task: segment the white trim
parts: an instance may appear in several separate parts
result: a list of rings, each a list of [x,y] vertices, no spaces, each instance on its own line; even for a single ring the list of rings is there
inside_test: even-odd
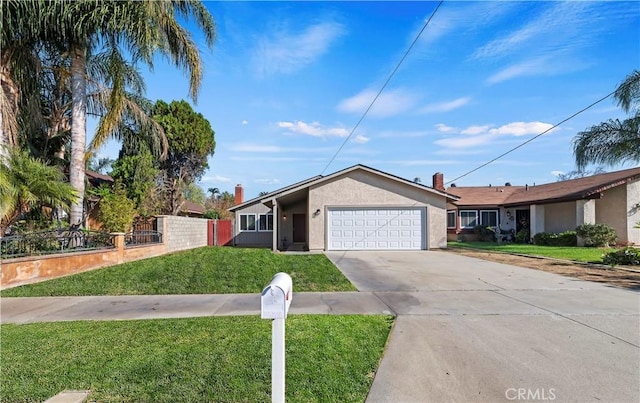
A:
[[[458,215],[460,218],[460,228],[463,229],[472,229],[476,226],[478,225],[479,219],[478,214],[478,210],[459,210],[459,214]],[[475,217],[475,221],[477,223],[473,226],[467,226],[463,225],[462,216],[463,213],[473,213]]]
[[[457,227],[457,220],[458,216],[457,214],[457,210],[448,210],[447,213],[447,229],[456,229]],[[453,214],[454,218],[454,224],[453,226],[449,226],[449,214]]]
[[[256,225],[257,231],[258,232],[272,232],[273,230],[273,215],[272,211],[267,213],[262,213],[257,215],[257,221],[256,219],[257,227]],[[266,217],[271,216],[271,229],[268,229],[268,222],[269,224],[268,218],[267,218],[265,223],[267,227],[267,229],[260,229],[260,220],[262,216]]]
[[[242,214],[238,214],[238,218],[239,224],[238,229],[239,227],[239,232],[256,232],[258,227],[257,216],[256,218],[257,214],[255,213],[240,213]],[[253,225],[254,223],[254,229],[242,229],[242,216],[253,216],[254,220]],[[248,219],[246,223],[248,228],[249,225],[247,224],[249,224]]]
[[[484,223],[482,219],[482,213],[494,213],[496,218],[496,226],[499,226],[500,222],[499,215],[499,210],[479,210],[479,214],[478,221],[481,223],[479,224],[485,226],[489,226],[489,225]]]

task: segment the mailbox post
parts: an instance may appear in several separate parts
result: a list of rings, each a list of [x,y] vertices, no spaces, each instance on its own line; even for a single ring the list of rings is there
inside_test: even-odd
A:
[[[277,403],[284,403],[285,399],[285,322],[292,299],[292,281],[289,275],[281,272],[276,274],[268,285],[263,290],[261,296],[261,319],[273,319],[272,324],[272,402]]]

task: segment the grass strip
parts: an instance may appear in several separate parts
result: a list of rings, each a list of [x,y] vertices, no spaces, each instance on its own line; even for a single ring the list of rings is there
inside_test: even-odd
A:
[[[542,257],[548,257],[582,262],[597,263],[602,263],[602,255],[616,249],[612,248],[574,247],[541,246],[528,244],[518,244],[512,243],[499,245],[495,243],[483,242],[448,242],[448,247],[460,247],[477,249],[507,253],[514,253]]]
[[[265,249],[256,249],[221,247],[205,247],[137,261],[29,285],[3,290],[0,295],[4,297],[119,295],[259,293],[276,272],[285,272],[291,275],[295,292],[316,291],[356,291],[356,289],[342,273],[323,254],[278,254]]]
[[[94,322],[84,321],[1,326],[2,348],[2,381],[0,385],[0,401],[42,401],[66,389],[91,389],[90,400],[102,402],[262,402],[270,400],[271,386],[271,322],[254,317],[209,317],[200,318],[135,321]],[[364,401],[381,357],[392,323],[390,316],[329,316],[291,315],[286,322],[286,395],[289,402],[335,401],[353,402]]]

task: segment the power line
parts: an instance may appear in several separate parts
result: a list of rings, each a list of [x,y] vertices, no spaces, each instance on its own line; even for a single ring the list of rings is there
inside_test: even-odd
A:
[[[469,175],[490,164],[498,160],[516,150],[531,142],[552,130],[591,108],[596,105],[613,95],[616,91],[615,90],[610,93],[594,102],[588,106],[582,109],[542,132],[518,145],[505,152],[485,163],[451,180],[446,182],[445,184],[449,184]]]
[[[383,85],[369,105],[344,141],[319,175],[323,175],[347,143],[366,116],[400,67],[418,40],[429,24],[444,1],[445,0],[441,0],[423,26],[391,73]]]

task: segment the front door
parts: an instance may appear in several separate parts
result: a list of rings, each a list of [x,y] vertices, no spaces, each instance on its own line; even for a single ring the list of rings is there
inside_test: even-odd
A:
[[[293,242],[306,242],[306,214],[293,214]]]
[[[524,229],[529,230],[530,211],[529,209],[523,210],[517,209],[516,212],[516,232],[518,232]]]

